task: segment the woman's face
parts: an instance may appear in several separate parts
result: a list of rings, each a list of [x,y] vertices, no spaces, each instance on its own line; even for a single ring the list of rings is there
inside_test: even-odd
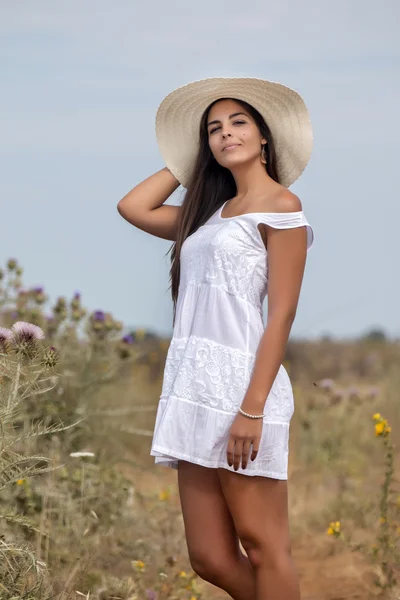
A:
[[[267,140],[261,136],[259,129],[253,119],[241,105],[233,100],[221,100],[215,104],[211,109],[208,116],[207,123],[208,139],[210,148],[214,157],[221,166],[229,169],[237,165],[256,159],[260,159],[261,147]]]

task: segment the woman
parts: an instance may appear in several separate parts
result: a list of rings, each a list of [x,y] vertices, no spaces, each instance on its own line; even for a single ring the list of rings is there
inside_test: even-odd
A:
[[[280,84],[253,78],[209,78],[180,87],[165,98],[157,111],[156,128],[158,143],[167,166],[138,185],[117,204],[120,214],[137,228],[174,242],[170,275],[174,310],[173,335],[168,351],[151,452],[157,463],[178,469],[178,482],[189,556],[193,569],[204,579],[221,588],[237,600],[298,600],[300,596],[298,581],[291,554],[288,520],[287,479],[289,425],[294,408],[291,384],[282,363],[289,334],[296,312],[308,250],[313,240],[313,232],[304,215],[299,198],[287,189],[306,167],[312,148],[312,132],[307,110],[299,94]],[[162,205],[180,183],[188,189],[181,206]],[[268,289],[268,319],[264,328],[262,307]]]

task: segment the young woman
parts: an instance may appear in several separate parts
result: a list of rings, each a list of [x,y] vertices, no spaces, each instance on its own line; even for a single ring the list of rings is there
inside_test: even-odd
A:
[[[187,84],[168,95],[158,109],[156,121],[157,143],[167,166],[136,186],[117,205],[121,215],[139,229],[174,242],[172,249],[171,285],[174,308],[173,335],[168,351],[151,452],[156,462],[178,470],[178,482],[189,556],[193,569],[204,579],[226,591],[234,600],[299,600],[300,592],[290,546],[287,479],[289,427],[294,408],[291,384],[282,363],[289,334],[296,312],[308,250],[313,240],[313,232],[304,215],[299,198],[287,189],[305,169],[312,149],[312,130],[305,104],[296,92],[278,83],[252,78],[211,78]],[[162,205],[181,183],[187,190],[181,206]],[[268,289],[268,318],[264,328],[262,307]]]

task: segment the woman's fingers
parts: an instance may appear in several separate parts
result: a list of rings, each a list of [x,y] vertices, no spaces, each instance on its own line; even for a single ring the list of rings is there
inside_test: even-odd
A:
[[[229,438],[227,446],[227,461],[229,466],[231,467],[233,463],[234,457],[235,439],[231,436],[229,436]]]
[[[261,438],[256,438],[253,440],[252,447],[251,459],[253,462],[256,458],[258,454],[260,439]]]
[[[227,446],[227,461],[229,466],[233,465],[235,470],[239,470],[240,464],[244,470],[248,466],[249,457],[253,461],[255,460],[258,454],[260,438],[248,439],[243,440],[234,438],[234,437],[230,435]]]
[[[240,465],[241,460],[242,456],[243,441],[241,440],[236,439],[235,441],[234,454],[234,469],[237,471]]]
[[[248,463],[251,445],[251,440],[246,440],[243,442],[242,453],[242,468],[245,469]]]

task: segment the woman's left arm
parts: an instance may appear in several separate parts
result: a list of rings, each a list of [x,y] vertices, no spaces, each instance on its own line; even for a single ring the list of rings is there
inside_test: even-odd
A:
[[[258,346],[252,376],[246,394],[242,403],[242,409],[252,414],[259,414],[263,412],[265,403],[284,357],[289,336],[296,313],[306,263],[307,245],[307,231],[305,226],[289,229],[274,229],[268,226],[267,236],[268,252],[267,256],[268,264],[268,312],[266,328]]]
[[[305,225],[291,229],[277,229],[267,226],[268,294],[268,311],[267,324],[258,346],[251,378],[241,406],[242,410],[252,415],[262,415],[265,404],[284,357],[290,332],[296,313],[305,268],[307,249],[307,230]],[[237,470],[241,464],[245,470],[251,453],[251,461],[256,459],[262,432],[263,419],[250,419],[239,412],[231,425],[227,447],[227,462]]]

